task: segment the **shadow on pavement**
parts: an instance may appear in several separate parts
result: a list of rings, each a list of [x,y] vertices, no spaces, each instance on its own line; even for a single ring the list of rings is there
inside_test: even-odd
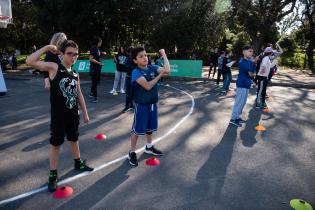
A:
[[[103,199],[116,188],[128,179],[129,175],[126,173],[132,168],[127,163],[125,160],[119,167],[112,172],[102,178],[75,197],[58,208],[59,210],[66,209],[89,209]]]
[[[203,165],[199,170],[197,174],[196,179],[198,181],[198,185],[193,187],[199,189],[193,191],[201,193],[199,197],[203,200],[208,200],[209,205],[214,202],[215,203],[220,203],[220,199],[221,191],[224,185],[227,169],[230,163],[232,157],[234,144],[235,144],[237,136],[237,127],[230,125],[225,132],[220,142],[209,154],[209,158]]]

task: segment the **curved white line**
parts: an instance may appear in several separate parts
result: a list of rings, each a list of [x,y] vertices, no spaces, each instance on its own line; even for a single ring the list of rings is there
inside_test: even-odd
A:
[[[172,133],[173,132],[192,114],[195,104],[195,102],[193,96],[188,93],[187,92],[177,88],[167,85],[165,86],[182,92],[189,96],[191,100],[191,107],[189,112],[173,127],[166,133],[153,141],[154,144],[162,140]],[[102,165],[97,167],[91,172],[84,172],[74,176],[61,181],[62,182],[58,182],[59,186],[70,182],[93,173],[109,166],[127,158],[128,156],[129,155],[125,155]],[[20,199],[25,198],[30,196],[47,190],[47,186],[45,186],[19,195],[0,201],[0,205],[6,204]],[[136,153],[138,153],[144,151],[145,146],[141,148],[136,151]]]

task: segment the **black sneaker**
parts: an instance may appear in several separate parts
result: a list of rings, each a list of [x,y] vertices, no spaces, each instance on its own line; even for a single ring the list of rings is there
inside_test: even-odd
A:
[[[161,156],[164,154],[159,150],[157,149],[153,146],[149,148],[146,146],[145,149],[145,153],[150,154],[157,156]]]
[[[135,109],[131,107],[126,111],[129,112],[133,112],[134,110]]]
[[[49,177],[48,184],[48,188],[49,192],[53,192],[56,191],[57,187],[58,178],[57,175],[50,175]]]
[[[98,103],[98,99],[99,98],[95,97],[90,101],[93,103]]]
[[[245,123],[246,121],[240,118],[235,121],[238,121],[238,123]]]
[[[256,102],[255,108],[261,108],[261,105],[257,103]]]
[[[129,112],[127,111],[131,108],[125,107],[122,111],[122,113],[124,113]]]
[[[77,171],[78,170],[82,172],[87,171],[92,171],[95,169],[90,167],[86,164],[86,160],[82,161],[82,160],[79,161],[75,161],[74,167]]]
[[[239,127],[243,126],[236,120],[233,120],[231,119],[229,123],[229,124]]]
[[[267,109],[268,107],[266,103],[262,103],[261,105],[261,109]]]
[[[128,158],[129,160],[129,164],[133,166],[138,166],[138,163],[137,156],[135,152],[130,152],[129,150]]]
[[[93,98],[94,97],[91,92],[89,95],[90,98]]]

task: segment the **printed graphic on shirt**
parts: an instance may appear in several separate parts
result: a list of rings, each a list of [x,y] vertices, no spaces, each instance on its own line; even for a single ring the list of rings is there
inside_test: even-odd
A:
[[[119,65],[120,64],[124,65],[125,64],[126,56],[118,56],[119,61]]]
[[[155,77],[155,76],[154,72],[151,72],[150,75],[152,81]]]
[[[73,79],[68,78],[64,78],[60,80],[59,85],[60,88],[64,97],[68,100],[66,102],[66,107],[70,109],[72,109],[77,103],[77,85],[77,81]]]

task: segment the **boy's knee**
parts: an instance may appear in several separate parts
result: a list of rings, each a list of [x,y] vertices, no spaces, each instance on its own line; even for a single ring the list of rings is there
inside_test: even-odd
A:
[[[59,138],[51,137],[50,140],[50,144],[55,147],[58,147],[63,144],[64,140],[64,138]]]
[[[60,145],[52,145],[51,143],[51,148],[56,151],[58,151],[60,149]]]

